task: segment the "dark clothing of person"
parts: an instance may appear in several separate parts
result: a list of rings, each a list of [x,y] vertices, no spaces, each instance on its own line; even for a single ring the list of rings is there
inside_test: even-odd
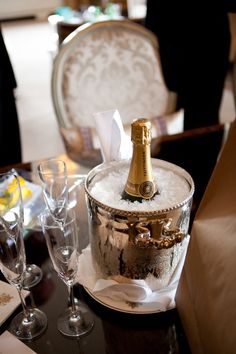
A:
[[[15,77],[11,63],[5,44],[0,26],[0,166],[4,166],[22,162],[21,149],[21,144],[19,126],[16,104],[15,101],[14,90],[17,86]]]
[[[163,1],[155,0],[147,0],[147,10],[145,26],[153,32],[158,38],[160,54],[164,78],[168,89],[177,93],[178,97],[178,108],[184,108],[184,130],[216,124],[219,122],[219,113],[225,80],[229,66],[229,56],[231,35],[230,34],[229,22],[226,5],[220,0],[216,2],[212,3],[203,0],[184,2],[186,1],[168,0]]]

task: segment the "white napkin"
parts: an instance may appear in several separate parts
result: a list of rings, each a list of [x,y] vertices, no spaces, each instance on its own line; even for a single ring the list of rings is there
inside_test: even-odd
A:
[[[115,160],[127,159],[131,158],[132,154],[132,145],[130,137],[125,133],[120,115],[118,110],[110,110],[108,111],[100,112],[93,114],[95,124],[95,128],[97,132],[99,140],[100,140],[101,150],[104,162],[107,162]]]
[[[2,325],[5,320],[10,316],[15,309],[19,306],[20,302],[20,298],[18,292],[14,286],[7,283],[3,281],[0,281],[0,325]],[[23,292],[23,296],[26,297],[29,293],[29,291],[24,290]],[[1,354],[1,349],[0,352]]]
[[[17,353],[18,354],[36,354],[36,352],[34,351],[21,341],[18,339],[8,331],[4,331],[0,337],[0,354],[13,354]]]
[[[161,311],[165,311],[175,307],[175,296],[180,276],[183,266],[187,250],[189,239],[188,235],[183,241],[183,252],[179,262],[167,286],[163,287],[159,279],[158,281],[154,276],[150,276],[144,280],[136,280],[125,278],[121,276],[114,276],[108,279],[101,279],[96,272],[93,266],[90,245],[82,251],[82,253],[79,258],[79,264],[77,276],[77,281],[92,292],[96,296],[106,297],[115,301],[150,303],[157,309]]]

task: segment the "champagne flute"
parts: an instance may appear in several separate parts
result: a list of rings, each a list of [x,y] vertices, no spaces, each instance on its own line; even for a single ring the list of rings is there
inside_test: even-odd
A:
[[[63,232],[64,223],[65,217],[66,219],[67,206],[70,205],[69,201],[69,197],[72,193],[70,192],[67,171],[67,167],[66,163],[62,160],[58,159],[47,159],[49,160],[42,161],[37,167],[39,177],[43,188],[43,192],[45,203],[51,214],[60,225]],[[67,302],[69,303],[71,302],[70,297]],[[74,301],[77,302],[77,298],[74,298]]]
[[[5,204],[1,204],[0,223],[0,268],[3,274],[10,284],[15,286],[19,294],[19,295],[23,309],[24,310],[14,317],[9,328],[10,332],[20,339],[25,340],[30,340],[42,334],[47,326],[47,319],[45,314],[37,308],[28,308],[22,293],[24,277],[25,277],[26,261],[23,234],[23,224],[21,215],[16,212],[16,208],[12,208],[15,201],[11,199],[12,196],[10,192],[9,195],[2,196],[1,203],[6,202]],[[14,198],[21,198],[21,191],[19,181],[15,174],[13,181],[13,188],[16,194],[14,194]]]
[[[71,337],[77,337],[88,333],[92,328],[94,324],[93,318],[91,313],[85,304],[80,301],[75,304],[73,291],[73,287],[78,268],[79,247],[78,243],[78,233],[74,210],[68,209],[65,213],[66,217],[64,220],[63,230],[61,227],[60,222],[54,218],[49,209],[40,214],[40,221],[45,237],[50,257],[54,267],[58,275],[67,286],[69,291],[70,303],[71,304],[65,312],[58,318],[57,326],[59,331],[66,336]]]
[[[68,185],[67,168],[66,163],[62,160],[54,159],[50,159],[42,162],[37,167],[40,180],[42,184],[44,197],[45,202],[53,217],[60,223],[63,229],[63,224],[66,217],[67,206],[68,200]]]
[[[29,191],[24,180],[18,175],[15,169],[12,169],[5,173],[0,173],[0,215],[4,216],[10,209],[16,213],[20,219],[23,226],[24,220],[23,198],[27,198],[28,197]],[[23,283],[23,288],[28,289],[36,285],[42,278],[42,271],[37,265],[33,264],[26,264]],[[22,193],[24,197],[22,197]]]

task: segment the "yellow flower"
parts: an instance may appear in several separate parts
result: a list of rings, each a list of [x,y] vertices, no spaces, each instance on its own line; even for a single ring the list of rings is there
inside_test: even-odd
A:
[[[4,193],[2,197],[0,197],[0,212],[2,212],[6,209],[10,209],[16,205],[19,199],[20,193],[19,195],[19,191],[17,188],[17,182],[14,178],[7,186],[7,188]],[[19,180],[21,188],[22,196],[23,201],[27,200],[28,198],[32,196],[32,191],[27,187],[26,182],[21,176],[19,176]]]

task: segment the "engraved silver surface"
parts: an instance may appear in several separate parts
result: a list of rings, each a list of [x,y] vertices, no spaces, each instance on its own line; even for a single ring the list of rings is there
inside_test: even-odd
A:
[[[190,214],[194,189],[194,184],[190,175],[184,170],[177,166],[161,160],[153,159],[152,162],[154,167],[160,166],[169,169],[178,174],[185,179],[189,186],[189,193],[186,199],[175,205],[167,209],[162,209],[154,211],[129,211],[112,208],[102,203],[91,196],[90,191],[91,184],[95,182],[97,176],[101,173],[108,173],[115,168],[127,164],[128,169],[128,161],[122,161],[102,164],[91,170],[86,179],[85,184],[85,188],[89,218],[89,233],[92,255],[95,268],[101,275],[104,278],[115,275],[121,275],[128,278],[135,279],[144,279],[150,274],[163,281],[163,286],[168,282],[182,254],[182,241],[188,232]]]

